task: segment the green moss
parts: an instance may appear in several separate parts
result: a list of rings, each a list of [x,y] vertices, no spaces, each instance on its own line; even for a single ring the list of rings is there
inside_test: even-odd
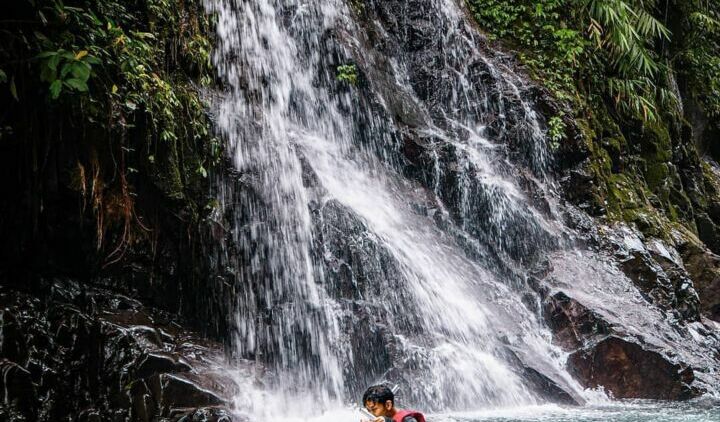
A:
[[[345,82],[351,85],[356,85],[358,80],[358,73],[357,68],[355,64],[347,64],[336,67],[336,78],[338,81]]]
[[[634,132],[633,138],[640,144],[642,157],[649,162],[658,163],[668,162],[672,160],[672,143],[669,131],[666,125],[660,121],[653,123],[647,123],[640,125]]]
[[[659,191],[665,185],[666,181],[670,174],[670,172],[667,163],[651,161],[646,163],[645,173],[644,171],[645,180],[649,188],[654,191]]]
[[[611,174],[605,179],[607,188],[607,199],[609,215],[617,219],[625,220],[627,211],[636,210],[645,206],[645,199],[636,189],[637,184],[630,180],[628,176],[624,174]]]

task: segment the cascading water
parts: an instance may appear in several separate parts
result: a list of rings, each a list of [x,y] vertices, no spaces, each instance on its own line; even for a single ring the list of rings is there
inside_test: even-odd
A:
[[[210,2],[208,6],[219,18],[218,70],[230,89],[219,110],[220,126],[229,138],[238,171],[250,178],[254,194],[243,197],[239,206],[251,216],[235,227],[236,243],[252,247],[245,253],[250,271],[241,276],[240,284],[247,287],[239,305],[237,346],[241,356],[253,355],[260,360],[273,363],[272,369],[279,372],[274,380],[281,382],[292,376],[294,390],[306,391],[312,386],[316,394],[325,400],[339,395],[342,387],[339,367],[330,348],[334,330],[325,308],[333,305],[321,289],[322,274],[311,257],[312,231],[307,195],[303,186],[300,160],[289,133],[311,115],[304,114],[304,104],[316,102],[311,73],[300,59],[305,49],[287,31],[306,27],[304,20],[314,21],[319,16],[305,16],[300,4],[283,6],[296,8],[290,27],[282,27],[283,9],[269,1],[255,2]],[[308,61],[315,61],[311,52]]]
[[[585,393],[564,370],[564,355],[551,344],[551,334],[541,321],[536,295],[526,286],[525,265],[550,250],[562,248],[566,230],[556,219],[550,184],[545,180],[549,157],[542,127],[519,78],[496,58],[483,53],[461,6],[453,0],[401,1],[206,0],[207,9],[218,17],[218,47],[214,60],[227,89],[218,103],[218,125],[230,145],[242,190],[220,199],[234,212],[231,223],[237,262],[230,262],[239,285],[236,345],[238,356],[251,358],[263,366],[256,374],[271,397],[282,397],[271,404],[256,391],[238,398],[239,406],[261,418],[277,420],[281,414],[307,415],[318,412],[318,403],[326,407],[354,401],[367,385],[380,379],[400,384],[403,402],[435,410],[459,410],[540,403],[543,397],[519,374],[527,362],[579,397]],[[360,73],[357,86],[337,80],[336,67],[353,62]]]
[[[522,302],[520,295],[497,278],[492,269],[468,258],[459,241],[436,225],[442,216],[421,215],[412,207],[430,201],[439,214],[447,214],[440,200],[425,190],[426,199],[412,200],[423,188],[419,183],[406,180],[397,171],[399,146],[389,109],[379,112],[352,99],[353,92],[338,92],[329,50],[343,48],[327,35],[342,26],[360,30],[350,19],[352,12],[343,2],[302,3],[265,0],[254,2],[211,1],[208,9],[219,16],[216,64],[229,89],[219,108],[219,125],[233,147],[235,166],[253,190],[241,198],[239,207],[248,215],[239,215],[235,231],[238,245],[247,245],[246,262],[251,268],[239,284],[248,286],[239,305],[237,346],[241,356],[251,355],[265,363],[273,376],[266,379],[275,389],[345,400],[345,394],[361,388],[351,378],[369,379],[366,373],[384,375],[406,385],[407,400],[427,402],[438,408],[535,403],[536,396],[502,359],[508,347],[532,348],[539,360],[560,355],[548,343],[549,335]],[[509,163],[491,163],[502,156],[491,151],[502,146],[486,140],[480,127],[488,109],[499,106],[497,122],[505,125],[506,99],[479,98],[484,93],[465,80],[465,68],[450,67],[483,58],[468,39],[447,52],[456,55],[445,71],[452,76],[450,98],[444,99],[453,109],[422,103],[407,80],[407,62],[395,59],[395,86],[425,117],[426,135],[454,150],[463,168],[457,171],[459,226],[452,230],[473,241],[477,253],[487,254],[487,239],[475,240],[479,228],[471,215],[478,205],[483,206],[497,234],[517,224],[539,228],[545,220],[527,209],[520,189],[508,176]],[[327,249],[321,256],[313,255],[319,233],[313,233],[312,210],[324,220],[328,201],[338,211],[358,219],[362,241],[374,244],[375,258],[387,260],[381,277],[360,288],[354,305],[333,293],[334,278],[325,275],[324,265],[343,259]],[[385,325],[381,347],[394,349],[390,360],[358,367],[357,363],[373,361],[356,355],[385,352],[340,347],[365,341],[352,331],[353,315],[378,313],[371,325]],[[536,130],[520,141],[532,144],[537,172],[542,170],[544,150],[538,124],[513,84],[494,80],[511,89],[512,100],[523,106],[524,126]],[[449,1],[428,5],[448,30],[447,45],[470,33],[461,23],[458,7]],[[445,170],[438,161],[435,184],[437,191]],[[376,92],[378,102],[393,101]],[[443,226],[455,226],[447,217]],[[307,183],[308,173],[316,182]]]

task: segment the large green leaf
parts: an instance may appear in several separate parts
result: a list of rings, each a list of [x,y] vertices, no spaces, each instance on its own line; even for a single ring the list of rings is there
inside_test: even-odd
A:
[[[50,91],[52,99],[56,99],[60,96],[59,95],[62,90],[62,82],[59,80],[55,80],[50,86]]]
[[[36,56],[34,56],[38,59],[48,58],[53,56],[57,56],[58,54],[58,52],[54,51],[46,51],[41,53]]]
[[[71,72],[74,78],[81,80],[85,82],[89,79],[91,70],[91,66],[87,64],[80,61],[77,61],[71,64]]]
[[[46,61],[46,66],[54,71],[56,70],[61,58],[60,55],[54,54],[56,55],[51,56],[47,62]]]
[[[85,81],[78,79],[72,78],[65,81],[65,84],[79,92],[86,92],[88,91],[88,87]]]

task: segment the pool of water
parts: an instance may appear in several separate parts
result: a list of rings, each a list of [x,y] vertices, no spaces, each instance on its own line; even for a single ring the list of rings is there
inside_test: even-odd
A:
[[[684,403],[669,403],[644,401],[616,402],[600,405],[581,407],[564,407],[553,405],[522,407],[511,409],[504,409],[482,410],[473,412],[429,415],[428,420],[432,422],[610,422],[638,422],[653,421],[676,422],[720,422],[720,401],[713,399],[701,399],[696,401]]]
[[[580,407],[559,406],[554,404],[480,410],[469,412],[454,412],[430,414],[426,415],[428,422],[646,422],[651,421],[674,422],[720,422],[720,398],[709,398],[705,397],[690,402],[676,403],[649,401],[608,401]],[[259,396],[252,402],[256,407],[249,412],[240,412],[241,420],[267,420],[275,422],[360,422],[366,418],[355,405],[347,407],[343,406],[320,409],[313,406],[312,400],[308,400],[309,407],[295,406],[284,408],[283,403],[270,401]]]

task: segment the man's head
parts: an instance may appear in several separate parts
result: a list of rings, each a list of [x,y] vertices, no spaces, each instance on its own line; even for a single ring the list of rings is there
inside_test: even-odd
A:
[[[394,393],[387,387],[382,385],[370,386],[363,395],[362,402],[366,409],[375,416],[387,416],[392,417],[395,412],[394,405]]]

